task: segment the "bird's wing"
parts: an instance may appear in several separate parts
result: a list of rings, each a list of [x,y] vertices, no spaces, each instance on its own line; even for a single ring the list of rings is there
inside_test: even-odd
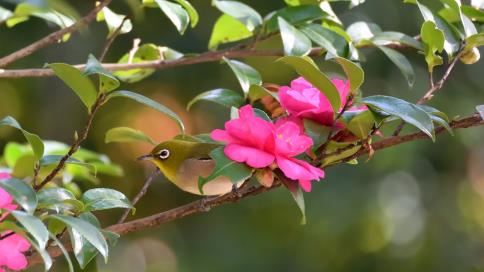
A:
[[[191,193],[200,195],[198,187],[198,180],[200,176],[204,177],[208,177],[212,172],[215,166],[215,161],[208,159],[186,159],[181,165],[178,170],[177,175],[177,180],[176,184],[179,188],[183,190]],[[233,184],[229,178],[225,177],[219,177],[207,183],[203,188],[204,195],[220,195],[225,194],[231,191]],[[241,182],[237,185],[239,186],[243,183]]]

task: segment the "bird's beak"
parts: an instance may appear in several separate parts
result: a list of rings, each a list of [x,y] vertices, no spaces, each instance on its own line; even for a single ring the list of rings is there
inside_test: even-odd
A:
[[[152,154],[149,154],[141,156],[136,159],[138,161],[143,161],[153,159],[153,155]]]

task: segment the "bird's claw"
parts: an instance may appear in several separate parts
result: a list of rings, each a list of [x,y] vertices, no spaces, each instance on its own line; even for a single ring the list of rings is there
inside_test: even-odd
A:
[[[206,212],[210,211],[211,207],[208,205],[207,204],[208,198],[202,198],[200,201],[200,206],[199,206],[201,211]]]
[[[239,189],[236,184],[233,184],[232,187],[232,191],[231,191],[233,196],[238,198],[242,197],[242,195]]]

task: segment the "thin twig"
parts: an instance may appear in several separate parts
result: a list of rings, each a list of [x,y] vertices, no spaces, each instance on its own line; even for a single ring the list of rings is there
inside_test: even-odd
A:
[[[134,69],[156,69],[160,70],[189,65],[210,62],[215,62],[220,61],[223,57],[232,58],[240,58],[260,56],[283,56],[284,54],[283,49],[263,49],[257,50],[243,48],[246,46],[239,45],[231,48],[215,51],[206,52],[195,56],[184,57],[176,60],[161,60],[147,61],[135,63],[103,63],[102,66],[107,70],[112,72],[117,71],[122,71]],[[37,77],[47,77],[55,75],[52,69],[48,68],[42,69],[0,69],[0,78],[14,78]],[[326,51],[324,48],[316,47],[311,49],[309,55],[313,56],[317,56]],[[391,48],[397,48],[404,49],[409,47],[396,44],[385,45]],[[81,70],[85,69],[85,64],[76,64],[75,67]]]
[[[117,37],[119,35],[124,24],[128,19],[128,16],[124,16],[124,17],[121,23],[120,24],[109,38],[107,41],[101,54],[99,57],[99,62],[102,62],[104,59],[112,44]]]
[[[232,203],[251,196],[255,196],[274,189],[280,187],[281,182],[275,182],[271,187],[257,186],[249,186],[242,188],[238,194],[234,194],[230,192],[224,195],[216,197],[207,197],[173,209],[160,213],[121,224],[112,225],[106,229],[117,233],[121,235],[141,231],[161,225],[164,223],[179,219],[190,215],[207,211],[211,209],[225,204]],[[422,132],[418,132],[406,135],[390,137],[372,144],[373,150],[377,151],[401,144],[422,139],[428,139],[428,135]],[[450,122],[450,126],[454,129],[459,129],[484,125],[484,121],[478,113],[471,116]],[[367,154],[368,150],[364,149],[360,149],[356,154],[340,162],[343,163]],[[57,257],[63,253],[57,248],[50,248],[49,253],[51,257]],[[36,255],[29,260],[29,266],[43,261]],[[439,134],[446,131],[442,126],[435,129],[435,133]]]
[[[84,17],[69,27],[63,28],[46,36],[43,38],[27,46],[0,59],[0,67],[4,67],[13,62],[17,60],[25,57],[30,55],[35,52],[49,45],[57,42],[65,35],[74,32],[78,30],[82,27],[88,24],[95,19],[98,12],[103,8],[109,4],[113,0],[104,0],[92,10]]]
[[[158,168],[148,177],[148,178],[141,189],[132,201],[132,205],[135,206],[144,195],[146,194],[148,189],[151,185],[154,179],[160,172]],[[124,212],[118,221],[118,225],[124,222],[129,215],[132,209],[128,207]]]
[[[43,187],[49,182],[64,168],[65,164],[70,157],[78,150],[81,144],[87,137],[90,130],[92,126],[93,120],[96,113],[99,108],[105,100],[105,94],[100,94],[94,104],[91,108],[87,118],[87,122],[83,130],[79,136],[75,139],[68,152],[62,157],[57,166],[53,169],[49,175],[47,175],[41,183],[34,187],[37,191]]]
[[[439,91],[444,85],[445,83],[448,79],[455,65],[460,58],[460,57],[463,53],[463,50],[460,50],[459,52],[452,61],[447,68],[443,76],[442,77],[438,82],[434,84],[433,80],[433,76],[431,72],[430,75],[431,86],[424,95],[424,96],[417,101],[416,104],[421,105],[426,103],[433,98],[435,92]],[[398,136],[403,129],[405,125],[405,121],[402,121],[397,127],[393,133],[392,136]]]

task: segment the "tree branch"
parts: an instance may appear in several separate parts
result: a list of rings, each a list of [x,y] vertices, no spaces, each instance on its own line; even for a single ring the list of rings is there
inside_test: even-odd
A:
[[[97,13],[104,7],[108,5],[112,0],[104,0],[84,17],[72,25],[68,27],[64,28],[52,33],[37,41],[27,46],[0,59],[0,67],[4,67],[13,62],[17,60],[25,57],[30,55],[35,52],[45,47],[58,41],[65,35],[76,31],[85,25],[89,24],[92,20],[96,18]]]
[[[52,171],[49,175],[47,175],[41,183],[34,187],[35,190],[38,191],[54,178],[63,168],[68,159],[78,150],[82,142],[86,139],[91,128],[94,117],[97,111],[105,100],[105,94],[100,94],[94,104],[91,108],[88,115],[87,122],[82,132],[77,137],[74,141],[69,150],[61,159],[56,167]]]
[[[264,50],[248,49],[244,48],[240,49],[240,45],[227,49],[206,52],[192,57],[186,57],[174,60],[162,60],[148,61],[136,63],[103,63],[102,66],[107,70],[112,72],[117,71],[122,71],[134,69],[156,69],[160,70],[177,67],[202,63],[220,61],[223,57],[232,58],[240,58],[260,56],[283,56],[284,54],[283,49],[268,49]],[[54,76],[53,70],[49,68],[43,69],[0,69],[0,78],[14,78],[37,77],[45,77]],[[310,51],[309,55],[314,56],[320,55],[327,51],[324,48],[316,47]],[[390,44],[386,46],[388,47],[396,49],[406,49],[411,48],[404,45],[398,44]],[[76,64],[75,67],[81,70],[84,70],[85,66],[84,64]],[[371,47],[371,45],[366,45],[363,47]]]
[[[271,187],[257,186],[248,186],[241,189],[238,194],[229,193],[221,196],[211,197],[206,197],[182,206],[160,213],[121,224],[116,224],[106,228],[106,230],[115,232],[121,235],[140,231],[159,226],[159,225],[197,213],[206,212],[211,209],[229,203],[233,203],[245,198],[258,195],[265,192],[270,191],[281,186],[281,182],[275,181]],[[372,144],[373,150],[377,151],[401,144],[422,139],[428,139],[428,135],[422,132],[414,133],[402,136],[393,136]],[[484,121],[478,113],[471,116],[450,122],[450,126],[454,129],[460,129],[484,125]],[[364,155],[368,153],[367,149],[362,149],[354,155],[342,161],[342,163]],[[62,252],[57,248],[51,248],[48,253],[53,257],[61,256]],[[36,255],[29,260],[29,265],[32,265],[43,261]],[[442,126],[435,129],[436,135],[446,131]]]

